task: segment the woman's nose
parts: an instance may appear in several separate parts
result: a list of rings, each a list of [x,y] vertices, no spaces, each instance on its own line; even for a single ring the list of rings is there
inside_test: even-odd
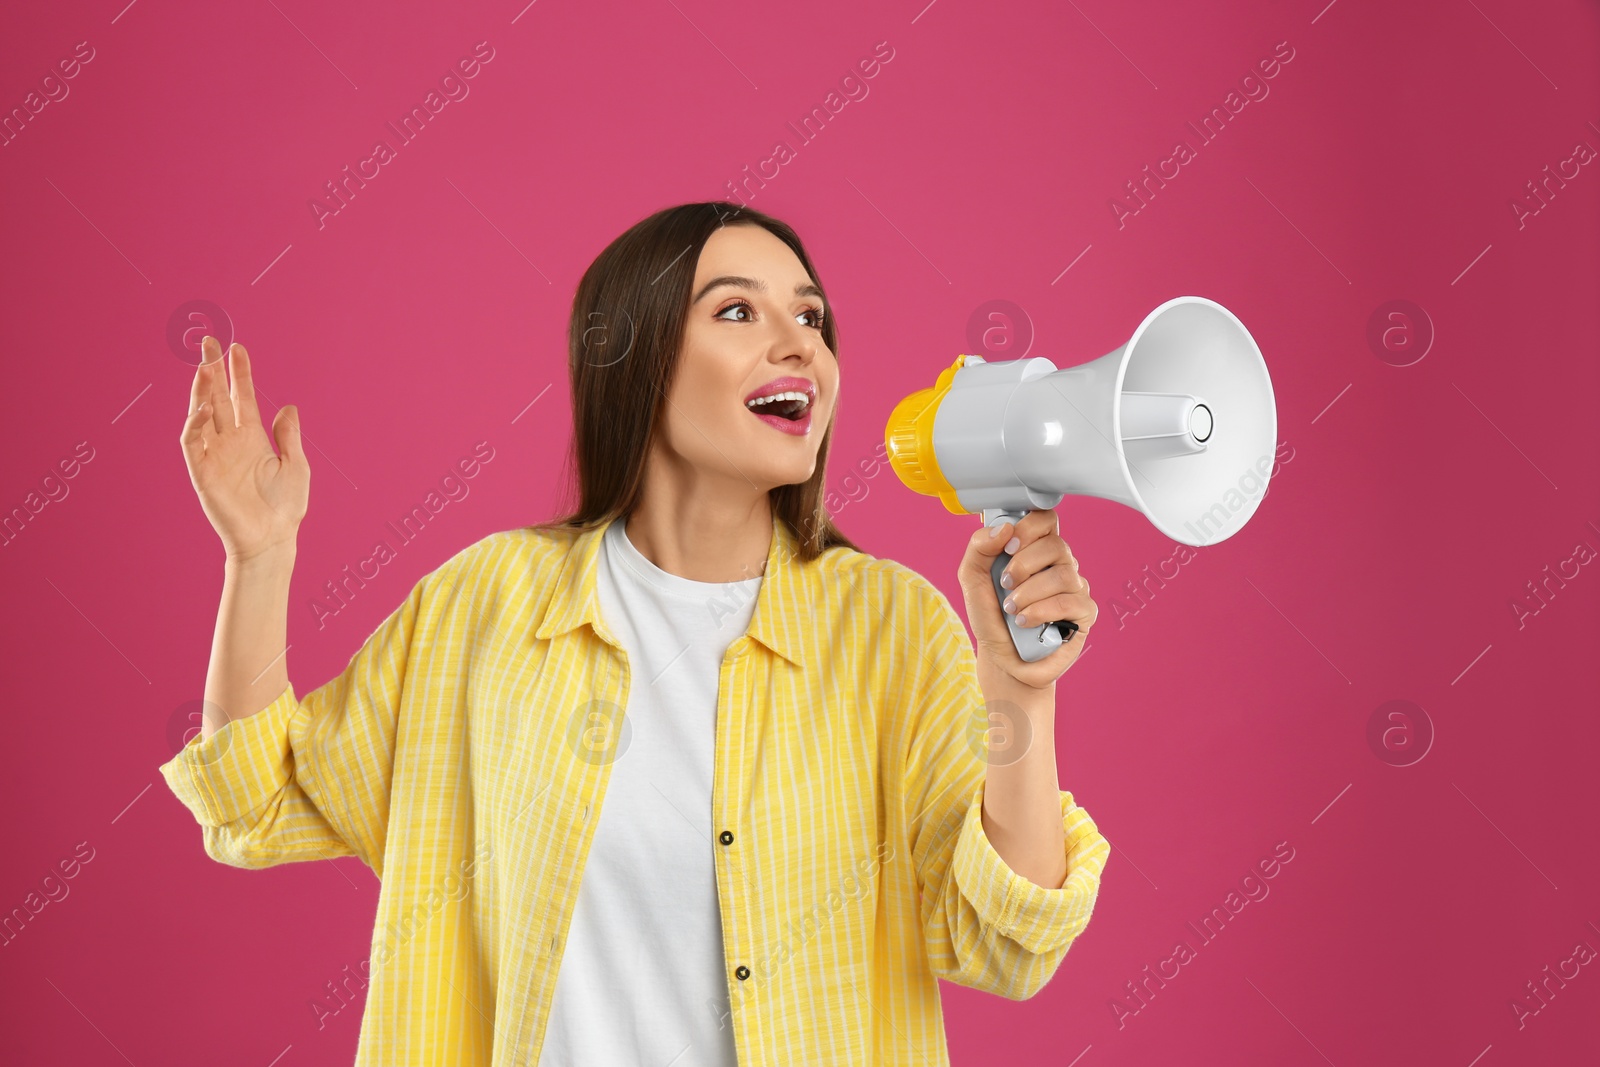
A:
[[[803,325],[791,319],[780,342],[784,350],[783,355],[800,354],[807,364],[815,358],[820,341],[812,328]]]

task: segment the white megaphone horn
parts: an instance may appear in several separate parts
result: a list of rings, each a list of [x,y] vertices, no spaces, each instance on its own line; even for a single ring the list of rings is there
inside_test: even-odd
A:
[[[1067,493],[1111,499],[1142,512],[1163,534],[1190,546],[1212,545],[1237,533],[1255,512],[1270,479],[1278,436],[1272,384],[1260,350],[1237,316],[1203,296],[1185,296],[1166,301],[1145,317],[1126,344],[1098,359],[1061,370],[1044,357],[989,362],[977,355],[960,355],[930,389],[921,389],[896,405],[886,428],[887,456],[900,480],[919,493],[938,496],[956,514],[980,514],[985,527],[1019,521],[1029,510],[1054,508]],[[1030,663],[1048,656],[1079,628],[1066,620],[1024,628],[1003,612],[1021,659]],[[998,580],[1012,556],[1002,551],[991,568],[996,596],[1002,603],[1007,593]]]

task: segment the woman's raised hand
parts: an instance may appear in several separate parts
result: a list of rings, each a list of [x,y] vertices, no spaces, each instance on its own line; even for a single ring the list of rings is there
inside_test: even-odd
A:
[[[193,382],[188,414],[180,439],[189,474],[205,514],[221,538],[230,561],[239,564],[278,550],[293,553],[298,527],[308,508],[309,468],[302,446],[297,407],[287,404],[276,413],[271,431],[278,448],[276,453],[264,430],[255,396],[250,359],[243,346],[234,342],[228,351],[232,390],[223,372],[220,342],[208,335],[202,342],[202,359]]]

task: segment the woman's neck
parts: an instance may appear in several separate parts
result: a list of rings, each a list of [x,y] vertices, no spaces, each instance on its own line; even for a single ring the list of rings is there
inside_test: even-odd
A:
[[[648,495],[626,520],[625,532],[630,542],[645,558],[665,572],[691,580],[712,583],[739,581],[761,576],[769,553],[773,532],[773,515],[769,496],[764,493],[752,500],[731,500],[704,494],[666,502]]]

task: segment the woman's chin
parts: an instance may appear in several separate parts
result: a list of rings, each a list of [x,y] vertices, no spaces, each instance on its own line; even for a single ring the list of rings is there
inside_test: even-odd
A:
[[[770,490],[786,486],[803,484],[810,480],[815,470],[814,456],[810,461],[803,463],[774,464],[749,472],[750,480]]]

